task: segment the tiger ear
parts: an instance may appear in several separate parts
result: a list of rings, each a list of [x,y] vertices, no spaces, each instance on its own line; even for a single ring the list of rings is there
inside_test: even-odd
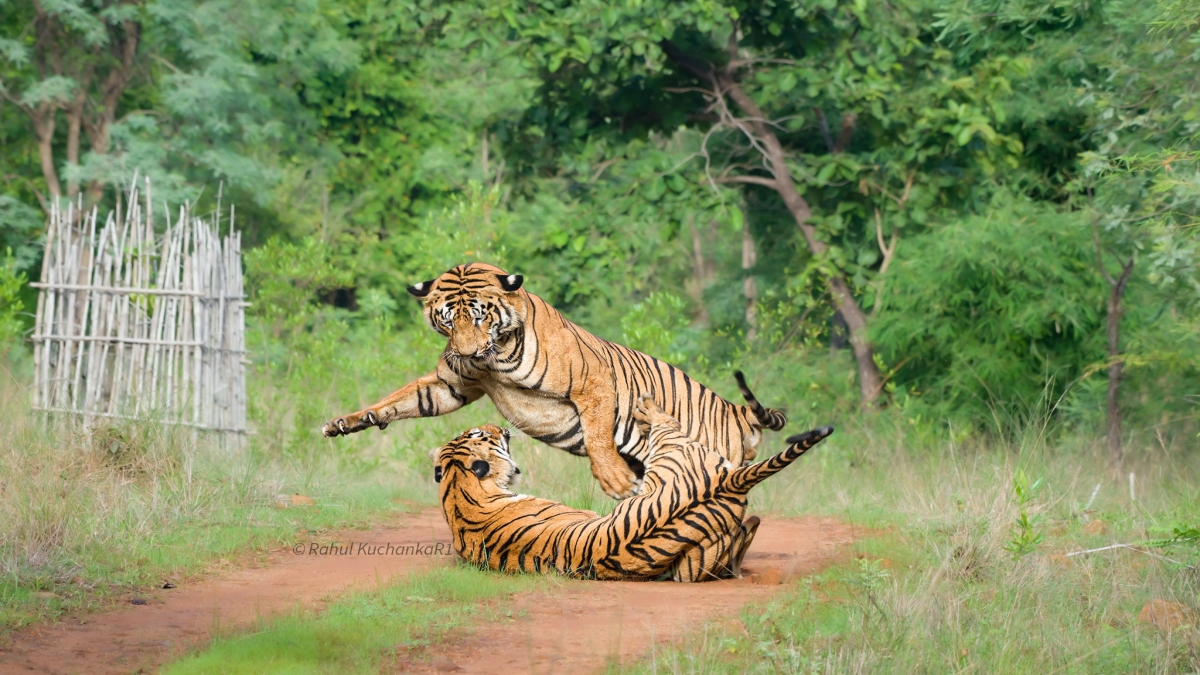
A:
[[[515,292],[521,288],[523,281],[523,276],[518,274],[512,274],[510,275],[496,275],[502,289],[506,292]]]
[[[432,289],[436,280],[430,280],[408,286],[407,291],[415,297],[422,298],[426,297]]]
[[[485,478],[490,472],[490,465],[487,461],[481,460],[476,460],[471,464],[471,469],[479,479]]]

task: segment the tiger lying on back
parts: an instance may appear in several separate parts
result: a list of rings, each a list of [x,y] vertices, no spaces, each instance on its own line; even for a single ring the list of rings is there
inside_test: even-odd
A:
[[[636,469],[645,463],[648,448],[631,416],[635,399],[647,393],[669,414],[678,419],[686,436],[720,452],[736,466],[753,459],[764,428],[779,430],[787,423],[782,413],[764,408],[752,395],[740,373],[735,373],[747,406],[730,403],[671,365],[631,349],[600,339],[570,322],[540,298],[522,289],[522,277],[484,263],[457,266],[438,278],[409,287],[409,293],[424,299],[424,314],[429,326],[449,339],[435,372],[417,379],[367,409],[335,419],[322,427],[326,436],[349,434],[377,425],[382,429],[395,420],[447,414],[488,394],[504,418],[530,436],[555,447],[590,458],[592,471],[605,492],[615,498],[627,498],[639,490]]]
[[[495,570],[547,573],[553,571],[581,578],[599,579],[700,581],[740,576],[740,565],[758,526],[758,517],[743,519],[749,489],[776,473],[833,432],[830,426],[788,438],[789,449],[767,460],[736,469],[724,458],[682,435],[678,422],[658,408],[652,399],[640,399],[634,416],[647,427],[651,449],[642,494],[619,503],[611,514],[603,517],[544,499],[512,493],[509,488],[519,470],[508,453],[509,431],[490,424],[470,430],[436,451],[434,477],[439,482],[442,508],[451,531],[455,550],[465,561]]]

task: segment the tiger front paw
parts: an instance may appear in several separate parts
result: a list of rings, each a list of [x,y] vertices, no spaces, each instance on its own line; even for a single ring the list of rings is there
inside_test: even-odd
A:
[[[376,412],[370,409],[361,412],[349,414],[326,423],[322,427],[322,434],[327,437],[334,437],[354,433],[377,425],[381,430],[387,428],[388,422],[381,422]]]
[[[595,471],[597,479],[603,491],[609,496],[617,500],[623,500],[641,493],[643,482],[622,460],[619,464],[615,464],[603,471]]]

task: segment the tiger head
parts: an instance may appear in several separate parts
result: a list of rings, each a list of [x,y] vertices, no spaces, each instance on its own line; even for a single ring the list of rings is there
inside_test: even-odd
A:
[[[452,475],[471,477],[485,487],[491,484],[503,491],[507,491],[521,472],[509,454],[510,431],[489,423],[466,431],[450,442],[434,451],[434,481],[439,482]]]
[[[523,277],[484,263],[471,263],[455,267],[433,280],[418,283],[408,287],[408,293],[423,299],[425,320],[434,330],[449,338],[448,350],[455,356],[470,359],[485,359],[495,354],[499,345],[524,322],[527,304],[521,289]]]

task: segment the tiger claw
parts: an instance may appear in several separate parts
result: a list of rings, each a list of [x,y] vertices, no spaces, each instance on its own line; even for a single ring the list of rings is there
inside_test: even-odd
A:
[[[368,425],[373,426],[377,425],[379,422],[378,418],[374,411],[369,410],[365,412],[364,418]]]
[[[347,424],[344,418],[339,418],[335,423],[337,427],[343,435],[349,433]]]

